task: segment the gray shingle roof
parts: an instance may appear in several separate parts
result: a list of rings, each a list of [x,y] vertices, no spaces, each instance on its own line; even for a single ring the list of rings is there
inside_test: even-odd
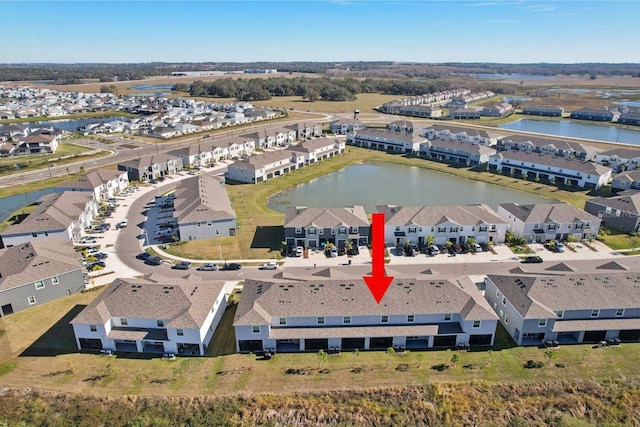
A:
[[[332,147],[337,143],[337,140],[333,138],[318,138],[311,140],[305,140],[298,144],[290,146],[289,150],[293,151],[310,153],[322,148],[329,146]]]
[[[481,320],[485,319],[494,320],[497,316],[471,280],[467,277],[453,279],[435,279],[431,280],[413,279],[394,279],[380,304],[376,303],[364,281],[360,278],[340,280],[313,280],[308,282],[247,280],[244,285],[242,298],[237,309],[234,325],[252,325],[269,323],[272,317],[292,317],[319,316],[435,314],[460,313],[467,319]]]
[[[386,225],[393,226],[397,225],[404,226],[416,225],[417,226],[433,226],[448,222],[453,222],[462,225],[496,224],[505,223],[505,220],[485,204],[477,204],[473,205],[441,206],[404,206],[384,205],[376,206],[377,211],[385,214],[385,221]]]
[[[194,177],[182,180],[176,189],[175,193],[176,197],[174,202],[175,208],[174,216],[176,217],[179,224],[210,220],[214,221],[232,219],[236,217],[236,215],[232,208],[228,194],[223,182],[215,177],[210,175],[201,175]]]
[[[352,227],[369,226],[369,222],[363,206],[348,206],[337,208],[319,208],[297,207],[288,207],[285,212],[285,216],[284,227],[306,227],[313,226],[317,228],[334,228],[340,226]]]
[[[610,197],[599,197],[588,200],[589,203],[597,204],[602,206],[614,208],[618,210],[636,215],[640,214],[640,192],[634,192],[624,192],[629,194]]]
[[[572,223],[580,221],[585,222],[595,221],[599,223],[600,219],[593,215],[566,203],[531,204],[525,205],[520,205],[516,203],[506,203],[498,205],[525,223]]]
[[[640,157],[640,150],[636,150],[627,148],[617,148],[609,150],[603,151],[597,154],[604,156],[616,156],[620,158],[627,159],[631,159]]]
[[[599,176],[611,171],[612,169],[608,167],[587,161],[583,161],[576,158],[568,158],[539,153],[514,150],[499,152],[493,156],[502,159],[507,159],[519,162],[532,163],[539,165],[552,166]],[[517,164],[511,164],[511,166],[517,166]]]
[[[78,270],[83,270],[79,254],[75,251],[70,243],[61,242],[60,239],[51,237],[37,240],[0,250],[0,292],[40,280]]]
[[[164,278],[157,276],[150,276],[145,279],[126,279],[118,278],[110,285],[69,323],[74,324],[103,324],[112,317],[119,318],[134,318],[164,320],[167,327],[178,328],[200,328],[213,307],[215,301],[224,287],[224,281],[213,281],[197,280],[192,277],[188,279]]]
[[[256,170],[279,161],[290,160],[292,156],[291,152],[287,150],[276,150],[278,151],[265,152],[261,154],[252,156],[244,160],[235,161],[230,167],[248,170]]]
[[[382,129],[377,129],[367,128],[361,130],[357,132],[356,137],[366,137],[384,140],[399,141],[410,143],[418,143],[427,141],[427,138],[418,136],[417,134],[408,133],[404,132],[398,132],[390,130]]]
[[[100,169],[88,173],[78,179],[78,180],[62,185],[62,187],[68,188],[92,190],[98,187],[116,179],[123,175],[126,176],[126,172],[107,169]]]

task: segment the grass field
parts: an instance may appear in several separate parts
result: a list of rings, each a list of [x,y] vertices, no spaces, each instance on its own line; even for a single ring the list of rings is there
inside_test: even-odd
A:
[[[254,356],[234,354],[216,357],[180,358],[174,361],[139,355],[109,357],[77,351],[69,321],[101,291],[97,290],[71,296],[0,319],[0,382],[6,386],[27,386],[75,394],[102,395],[227,395],[259,393],[281,394],[300,391],[346,390],[417,385],[433,382],[482,380],[494,382],[532,383],[579,379],[638,378],[637,363],[640,344],[624,344],[617,348],[594,348],[590,345],[564,346],[550,354],[538,348],[515,347],[503,329],[499,327],[495,350],[462,353],[448,350],[411,352],[393,355],[382,351],[345,353],[327,358],[324,363],[315,353],[293,354],[277,354],[271,361],[259,360]],[[224,354],[233,349],[233,332],[230,328],[234,309],[230,305],[208,351],[212,354]],[[530,370],[524,367],[528,360],[542,362],[542,367]]]

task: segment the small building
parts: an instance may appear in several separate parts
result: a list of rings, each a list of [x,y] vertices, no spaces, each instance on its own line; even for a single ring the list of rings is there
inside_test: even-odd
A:
[[[229,180],[248,183],[256,183],[266,181],[275,177],[283,175],[304,165],[304,154],[287,150],[277,150],[279,151],[266,152],[258,155],[252,156],[246,159],[237,161],[228,166],[226,177]]]
[[[330,122],[329,127],[329,131],[337,135],[346,135],[347,133],[351,133],[355,131],[359,131],[366,128],[366,125],[358,119],[338,119]]]
[[[572,111],[570,115],[572,119],[588,120],[595,121],[604,121],[609,122],[614,121],[618,119],[619,113],[606,109],[581,108],[581,109]]]
[[[497,147],[498,151],[505,151],[509,150],[530,152],[553,155],[558,157],[575,158],[582,160],[592,160],[598,152],[596,148],[576,142],[571,142],[553,138],[548,138],[526,135],[510,135],[501,137],[497,141]]]
[[[636,285],[640,280],[640,275],[633,273],[606,272],[602,273],[554,275],[537,276],[533,275],[488,275],[485,280],[485,298],[498,314],[501,323],[518,345],[540,345],[550,340],[557,341],[561,344],[594,343],[616,338],[626,342],[638,342],[640,338],[640,288]]]
[[[483,107],[481,115],[483,116],[490,117],[504,117],[512,114],[514,110],[513,106],[509,103],[503,102],[504,103],[499,103]]]
[[[617,122],[620,124],[639,126],[640,126],[640,111],[628,111],[630,112],[623,113],[619,115]]]
[[[329,243],[333,244],[338,247],[347,247],[349,240],[358,246],[367,246],[369,241],[370,229],[368,218],[363,206],[346,206],[338,208],[324,208],[288,207],[285,212],[284,229],[285,239],[287,246],[299,246],[315,248],[319,248]]]
[[[141,353],[203,356],[226,308],[226,298],[224,282],[218,281],[201,280],[192,275],[182,279],[176,278],[168,278],[152,275],[144,278],[116,279],[70,322],[74,332],[77,348],[83,350]]]
[[[595,162],[602,165],[610,167],[616,171],[620,172],[628,170],[633,170],[637,169],[640,162],[640,150],[636,150],[628,148],[617,148],[600,152],[595,157]]]
[[[393,279],[380,305],[376,302],[361,277],[352,278],[346,277],[342,280],[328,280],[320,278],[310,281],[288,280],[246,280],[234,320],[237,352],[273,350],[278,352],[380,350],[394,347],[400,351],[408,349],[453,348],[460,344],[489,347],[493,344],[498,318],[473,282],[467,276],[454,279]]]
[[[182,158],[170,155],[160,153],[146,156],[139,158],[123,162],[118,164],[118,170],[127,172],[129,181],[138,181],[145,182],[162,178],[166,176],[174,174],[183,170],[183,163]]]
[[[527,106],[522,109],[522,114],[528,115],[541,116],[556,117],[560,117],[564,114],[564,109],[560,107],[556,106],[541,105],[535,106]]]
[[[468,142],[451,139],[434,139],[420,144],[420,155],[428,159],[436,161],[446,162],[454,164],[463,164],[470,167],[473,167],[487,164],[491,156],[496,154],[496,150],[487,146]]]
[[[611,188],[611,192],[614,193],[621,191],[632,190],[640,190],[640,170],[632,170],[623,172],[613,177]]]
[[[457,108],[449,110],[449,118],[453,119],[464,120],[480,120],[482,113],[482,109],[476,108]]]
[[[636,191],[626,191],[614,197],[600,197],[587,200],[585,204],[585,211],[601,219],[603,225],[628,233],[640,231],[640,192]]]
[[[492,242],[497,244],[504,243],[508,223],[487,205],[481,204],[474,205],[448,206],[404,206],[384,205],[376,206],[376,210],[385,215],[385,241],[391,245],[399,245],[412,244],[417,245],[444,244],[448,241],[455,243],[465,243],[472,238],[478,243],[485,243]]]
[[[368,128],[356,133],[351,133],[347,135],[347,144],[355,146],[394,153],[414,154],[418,154],[420,150],[420,144],[426,141],[426,138],[415,135],[410,133]]]
[[[0,250],[0,317],[2,317],[82,291],[88,282],[88,275],[82,264],[80,255],[75,251],[70,243],[64,243],[54,238],[36,240]]]
[[[508,225],[508,230],[518,237],[523,237],[530,243],[543,243],[550,240],[565,241],[571,236],[578,240],[587,239],[597,236],[601,222],[600,218],[566,203],[529,204],[525,205],[514,203],[504,203],[498,205],[497,213]]]
[[[63,184],[57,188],[62,191],[84,191],[93,192],[95,199],[99,202],[115,196],[119,194],[129,186],[128,173],[123,171],[116,171],[108,169],[100,169],[89,172],[80,178],[74,181]]]
[[[289,151],[301,154],[304,156],[304,165],[312,164],[324,160],[329,159],[337,155],[344,153],[345,147],[345,142],[336,138],[318,138],[313,140],[303,141],[289,147]]]
[[[181,240],[187,241],[219,237],[235,236],[237,227],[236,222],[236,215],[233,209],[223,180],[211,175],[201,175],[195,177],[182,180],[178,185],[175,192],[174,208],[174,217],[178,226]]]

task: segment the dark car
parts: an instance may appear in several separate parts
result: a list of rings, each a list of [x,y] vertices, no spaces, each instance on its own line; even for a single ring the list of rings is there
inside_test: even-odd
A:
[[[176,241],[174,237],[175,235],[171,234],[173,235],[166,235],[160,236],[156,239],[160,242],[164,244],[175,243],[175,241]]]
[[[136,259],[142,260],[144,261],[152,257],[152,255],[146,252],[143,252],[136,255]]]
[[[225,263],[221,269],[221,270],[225,271],[230,270],[239,270],[241,269],[241,265],[237,263],[228,263],[230,264]]]
[[[157,266],[162,264],[163,262],[162,258],[156,256],[152,256],[145,260],[145,264]]]
[[[99,260],[103,260],[107,258],[108,258],[108,254],[107,254],[103,252],[98,252],[94,254],[90,256],[92,256]]]
[[[85,266],[88,271],[93,271],[98,269],[102,269],[106,267],[106,264],[102,261],[99,261],[91,263]]]
[[[396,254],[399,256],[404,256],[404,247],[402,245],[398,245],[397,247],[396,245]]]
[[[543,261],[543,259],[539,256],[528,256],[521,262],[526,263],[542,263]]]
[[[185,270],[189,269],[190,265],[191,265],[190,262],[184,261],[182,261],[172,266],[173,269],[178,269]]]
[[[412,257],[414,256],[414,252],[412,247],[410,246],[406,246],[404,250],[405,256]]]

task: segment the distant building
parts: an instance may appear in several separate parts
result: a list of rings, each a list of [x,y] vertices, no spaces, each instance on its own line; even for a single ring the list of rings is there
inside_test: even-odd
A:
[[[564,109],[560,107],[554,106],[547,106],[541,105],[539,106],[527,106],[522,109],[522,114],[528,115],[543,116],[556,117],[560,117],[564,114]]]
[[[607,226],[627,233],[638,232],[640,229],[640,192],[636,191],[626,191],[614,197],[600,197],[587,200],[585,204],[585,211],[597,217],[602,219],[602,224]]]
[[[596,121],[608,121],[606,122],[614,121],[618,119],[619,113],[606,109],[601,109],[583,108],[581,109],[572,111],[570,116],[572,119],[576,119]]]
[[[363,206],[347,206],[338,208],[287,207],[285,214],[284,227],[285,241],[288,246],[298,246],[318,248],[330,243],[340,247],[346,247],[348,240],[359,246],[367,246],[369,241],[370,229],[368,218]]]

